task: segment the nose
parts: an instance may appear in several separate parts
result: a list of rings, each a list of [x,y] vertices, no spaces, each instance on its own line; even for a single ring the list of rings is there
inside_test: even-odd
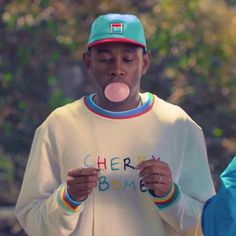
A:
[[[111,66],[109,73],[110,76],[123,76],[125,75],[125,71],[121,61],[118,59],[116,60],[114,60]]]

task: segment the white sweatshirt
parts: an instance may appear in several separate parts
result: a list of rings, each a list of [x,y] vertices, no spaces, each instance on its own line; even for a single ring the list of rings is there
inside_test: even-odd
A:
[[[137,236],[164,236],[201,235],[199,229],[202,204],[215,193],[209,169],[202,129],[179,107],[168,103],[150,93],[141,94],[143,105],[135,109],[123,112],[113,112],[102,109],[94,103],[91,95],[55,110],[37,130],[33,142],[21,190],[16,207],[16,214],[20,222],[28,234],[32,236]],[[134,169],[137,163],[154,157],[158,157],[169,165],[172,171],[173,181],[176,185],[175,197],[168,201],[153,197],[147,190],[139,176],[139,170]],[[69,206],[63,197],[68,169],[74,168],[91,167],[102,169],[97,188],[93,192],[83,203],[74,209]]]

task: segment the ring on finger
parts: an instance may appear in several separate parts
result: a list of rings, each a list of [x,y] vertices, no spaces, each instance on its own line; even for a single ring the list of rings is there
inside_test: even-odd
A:
[[[164,177],[160,174],[158,174],[158,178],[157,183],[162,183],[162,177]]]

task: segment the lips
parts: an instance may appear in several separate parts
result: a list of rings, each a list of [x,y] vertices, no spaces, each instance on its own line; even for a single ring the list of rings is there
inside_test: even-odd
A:
[[[122,82],[111,82],[106,86],[104,90],[104,94],[107,99],[112,102],[121,102],[128,98],[129,94],[130,94],[130,90],[127,84],[126,84]]]

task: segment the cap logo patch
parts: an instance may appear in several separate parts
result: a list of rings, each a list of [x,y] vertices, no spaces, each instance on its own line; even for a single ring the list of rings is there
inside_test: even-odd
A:
[[[111,23],[110,26],[110,33],[113,34],[122,34],[123,32],[123,23]]]

